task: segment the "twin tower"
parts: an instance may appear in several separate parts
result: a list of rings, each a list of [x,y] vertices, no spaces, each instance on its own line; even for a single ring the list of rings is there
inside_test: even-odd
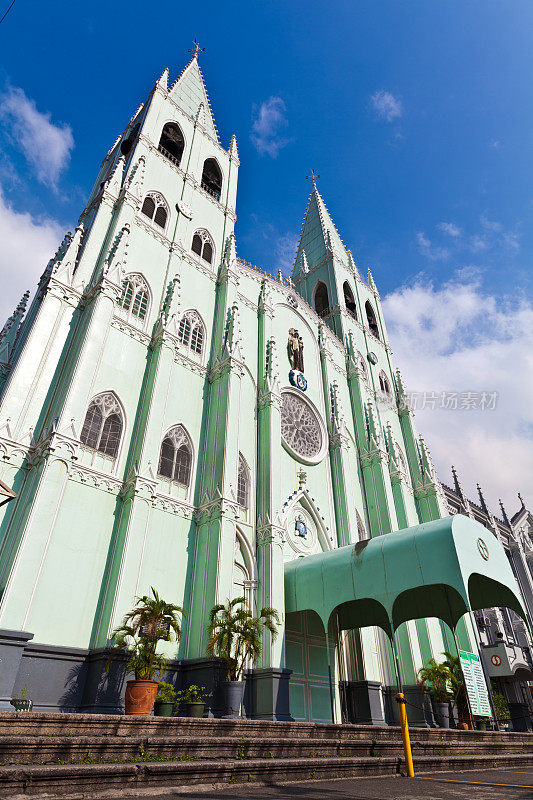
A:
[[[267,633],[255,678],[269,686],[290,679],[292,717],[303,719],[329,718],[328,672],[324,666],[325,634],[310,621],[285,614],[284,563],[446,515],[443,492],[423,441],[417,437],[388,341],[378,292],[371,275],[363,281],[313,182],[291,279],[276,279],[237,257],[234,234],[239,158],[235,136],[226,149],[221,145],[198,61],[198,50],[170,88],[166,69],[106,156],[78,225],[46,267],[27,313],[24,299],[3,329],[0,344],[0,477],[18,496],[0,509],[0,626],[10,631],[13,660],[11,683],[25,677],[32,687],[35,708],[120,709],[120,686],[113,695],[103,668],[111,633],[136,598],[154,586],[162,597],[187,608],[179,650],[168,650],[175,672],[204,676],[215,668],[206,656],[206,626],[211,606],[243,594],[251,607],[274,606],[282,619],[281,635],[273,642]],[[343,643],[344,679],[382,687],[393,683],[388,645],[379,629],[367,628],[351,633]],[[418,667],[448,646],[446,629],[434,619],[404,624],[400,642],[405,681],[415,683]],[[71,675],[74,664],[79,673],[66,700],[56,675]],[[472,649],[466,627],[462,633],[465,649]],[[267,701],[262,716],[277,715]]]

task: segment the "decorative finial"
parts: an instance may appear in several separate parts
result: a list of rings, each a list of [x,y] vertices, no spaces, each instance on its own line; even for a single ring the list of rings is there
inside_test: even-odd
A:
[[[195,38],[194,43],[194,49],[188,49],[188,53],[189,52],[193,53],[193,58],[197,58],[199,53],[201,52],[205,52],[205,48],[201,48],[197,40]]]
[[[310,179],[312,182],[313,189],[316,189],[316,181],[320,176],[321,175],[317,174],[312,168],[310,176],[306,176],[306,179]]]
[[[297,476],[299,484],[299,488],[303,487],[307,481],[307,474],[301,467],[299,471],[297,474]]]
[[[522,508],[525,508],[525,504],[521,494],[522,493],[518,492],[518,497]]]

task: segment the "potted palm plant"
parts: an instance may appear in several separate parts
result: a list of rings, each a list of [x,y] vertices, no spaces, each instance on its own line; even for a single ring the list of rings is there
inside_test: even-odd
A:
[[[227,679],[224,683],[225,717],[239,717],[244,691],[243,672],[248,662],[254,662],[261,656],[262,648],[261,635],[266,629],[270,632],[272,639],[276,639],[279,620],[278,612],[270,607],[263,607],[256,618],[246,606],[245,598],[241,596],[222,604],[215,605],[210,611],[209,641],[207,647],[208,655],[221,657],[226,662],[227,672]]]
[[[449,667],[444,663],[437,663],[435,659],[431,658],[418,672],[419,682],[423,685],[427,685],[433,698],[435,719],[441,728],[450,728],[450,723],[449,705],[450,695],[449,687],[451,682],[451,673]]]
[[[134,680],[127,681],[125,699],[125,714],[150,715],[156,697],[158,682],[154,679],[164,672],[168,660],[156,651],[160,641],[179,641],[181,634],[179,617],[185,614],[184,610],[179,606],[167,603],[161,599],[155,589],[151,587],[152,596],[136,597],[137,605],[125,615],[122,624],[111,634],[116,644],[107,662],[107,670],[113,657],[120,651],[125,649],[128,656],[127,669],[135,675]]]
[[[458,727],[461,729],[469,729],[472,725],[463,674],[459,657],[447,651],[443,652],[445,659],[443,664],[448,667],[450,674],[450,678],[449,683],[452,695],[451,704],[457,707],[459,720]]]
[[[190,685],[187,689],[177,692],[177,700],[178,704],[185,704],[186,716],[191,717],[198,718],[202,717],[204,713],[206,700],[213,695],[204,686]]]
[[[161,680],[158,685],[157,693],[154,706],[154,716],[172,716],[175,704],[177,700],[178,694],[174,688],[170,683]]]

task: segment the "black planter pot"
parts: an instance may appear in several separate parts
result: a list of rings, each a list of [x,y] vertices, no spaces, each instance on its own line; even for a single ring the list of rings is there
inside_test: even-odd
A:
[[[434,702],[434,713],[435,719],[439,727],[447,729],[450,727],[449,706],[448,702]]]
[[[170,702],[158,701],[156,700],[154,707],[154,716],[163,716],[168,717],[172,716],[174,707],[174,703]]]
[[[224,681],[224,718],[234,718],[239,717],[242,704],[243,696],[245,685],[244,681]]]
[[[10,700],[10,704],[14,707],[16,711],[21,711],[28,712],[32,711],[33,703],[30,699],[16,699],[14,698]]]
[[[187,717],[198,718],[202,718],[205,708],[205,702],[186,702],[186,713]]]

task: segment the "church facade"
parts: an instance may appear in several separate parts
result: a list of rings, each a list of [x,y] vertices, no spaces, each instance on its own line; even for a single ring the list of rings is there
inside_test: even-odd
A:
[[[0,642],[13,662],[11,683],[33,682],[36,709],[116,710],[118,700],[102,699],[102,653],[109,647],[111,633],[138,596],[155,587],[162,597],[187,609],[180,645],[166,650],[178,672],[206,662],[206,626],[212,605],[243,594],[251,608],[274,607],[281,616],[280,634],[273,642],[267,634],[256,675],[274,696],[280,683],[287,683],[293,719],[331,720],[325,633],[312,614],[285,615],[283,569],[287,561],[380,536],[448,514],[445,498],[424,441],[417,435],[388,340],[378,291],[370,271],[364,280],[331,218],[313,178],[291,279],[264,273],[237,256],[234,232],[239,158],[235,136],[226,150],[220,142],[196,53],[172,86],[166,70],[106,155],[78,225],[46,268],[27,312],[25,297],[4,328],[0,345],[0,479],[18,496],[0,508]],[[381,721],[387,687],[396,685],[389,644],[381,629],[366,627],[337,637],[334,685],[337,719],[349,689],[355,699],[354,720]],[[421,664],[451,647],[450,631],[434,618],[406,622],[396,634],[404,683],[414,686]],[[458,632],[462,648],[476,651],[475,629],[467,617]],[[255,716],[275,717],[278,712],[265,701]],[[74,689],[66,700],[64,689],[68,677]],[[1,686],[3,706],[11,689]]]

